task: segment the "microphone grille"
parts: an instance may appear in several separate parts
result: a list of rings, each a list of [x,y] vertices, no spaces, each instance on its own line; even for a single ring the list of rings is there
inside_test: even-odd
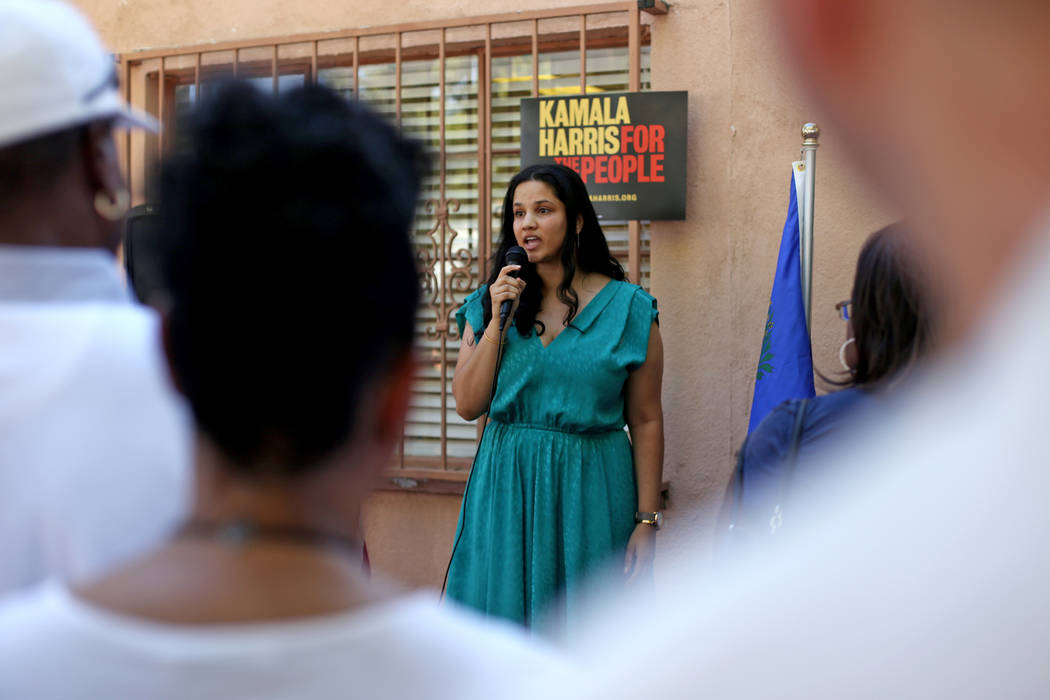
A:
[[[505,255],[505,265],[525,265],[528,261],[527,252],[520,246],[514,246],[509,249]]]

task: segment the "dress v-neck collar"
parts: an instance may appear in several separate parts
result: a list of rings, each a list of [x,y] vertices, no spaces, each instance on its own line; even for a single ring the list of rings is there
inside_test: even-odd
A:
[[[617,283],[617,280],[610,279],[577,314],[564,329],[548,343],[544,344],[541,336],[533,331],[533,335],[540,344],[542,350],[548,350],[563,335],[568,331],[574,330],[580,333],[586,332],[600,313],[608,304],[611,300],[613,295],[609,293]]]

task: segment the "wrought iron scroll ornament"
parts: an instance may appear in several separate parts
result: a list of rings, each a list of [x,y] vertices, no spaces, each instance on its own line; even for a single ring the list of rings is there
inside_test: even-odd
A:
[[[477,261],[472,239],[467,247],[455,248],[455,242],[460,233],[450,226],[449,217],[460,210],[459,199],[452,198],[445,201],[443,205],[432,199],[424,204],[424,214],[434,217],[432,225],[417,248],[417,259],[419,263],[424,304],[429,305],[436,323],[425,327],[427,338],[436,339],[444,335],[451,339],[459,339],[458,326],[454,321],[454,314],[475,285],[475,265]]]
[[[426,242],[421,242],[417,238],[416,253],[421,281],[422,296],[421,303],[432,308],[437,306],[439,290],[441,286],[438,278],[440,254],[437,241],[439,236],[443,236],[442,225],[446,214],[442,211],[437,211],[437,203],[432,199],[426,201],[423,207],[423,212],[427,217],[436,216],[432,226],[421,239]],[[438,333],[436,328],[429,326],[426,330],[428,337],[436,337]],[[435,318],[439,318],[439,314],[435,313]]]

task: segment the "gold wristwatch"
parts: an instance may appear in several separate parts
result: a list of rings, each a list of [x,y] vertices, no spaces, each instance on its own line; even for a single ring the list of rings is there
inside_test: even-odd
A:
[[[658,512],[635,512],[635,522],[639,524],[644,524],[651,525],[655,530],[661,530],[663,518],[662,513],[657,511]]]

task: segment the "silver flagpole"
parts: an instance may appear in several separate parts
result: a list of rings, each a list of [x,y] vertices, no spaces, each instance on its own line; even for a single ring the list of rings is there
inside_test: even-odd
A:
[[[817,124],[807,123],[802,128],[803,140],[801,150],[806,170],[806,188],[802,196],[800,218],[801,222],[800,245],[801,279],[807,329],[811,333],[812,266],[813,254],[814,204],[815,163],[820,130]]]

